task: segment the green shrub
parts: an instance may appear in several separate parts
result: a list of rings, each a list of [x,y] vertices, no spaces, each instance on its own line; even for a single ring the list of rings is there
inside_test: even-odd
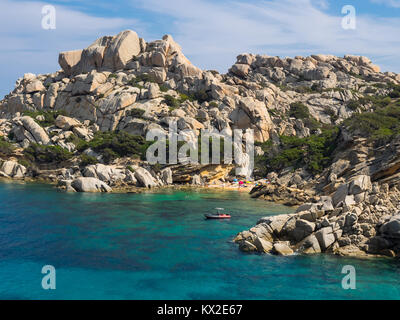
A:
[[[201,90],[196,92],[192,95],[193,100],[197,100],[200,104],[202,103],[210,100],[210,98],[208,94],[205,90]]]
[[[295,91],[299,93],[305,94],[309,94],[315,92],[311,87],[305,86],[299,86],[295,88]]]
[[[316,83],[314,83],[311,87],[312,92],[322,92],[322,88],[321,88],[320,84]]]
[[[310,118],[310,113],[308,107],[303,104],[304,103],[299,102],[295,102],[290,105],[289,116],[298,119],[306,119]]]
[[[135,81],[138,82],[145,82],[143,83],[150,82],[155,82],[153,77],[151,75],[144,73],[142,74],[140,74],[136,76]]]
[[[371,87],[367,87],[364,92],[364,93],[369,94],[375,94],[377,90],[377,88]]]
[[[68,160],[72,158],[73,154],[67,150],[59,146],[47,146],[31,143],[29,147],[24,150],[24,155],[30,162],[35,163],[57,163],[62,162]]]
[[[270,143],[263,143],[262,148],[265,153],[262,157],[256,160],[256,165],[261,171],[265,172],[265,168],[272,170],[279,170],[283,168],[291,166],[296,167],[302,167],[304,166],[313,173],[317,173],[321,171],[331,163],[331,156],[337,145],[337,140],[339,132],[338,128],[322,130],[322,133],[318,135],[312,135],[305,138],[301,138],[294,136],[281,136],[280,139],[281,142],[279,146],[275,146]]]
[[[145,112],[145,110],[138,108],[134,108],[132,109],[128,111],[127,111],[126,115],[129,116],[130,116],[134,118],[141,118],[139,119],[143,118],[143,116]]]
[[[84,143],[78,147],[78,151],[83,151],[89,148],[102,155],[105,162],[108,163],[112,162],[115,158],[138,156],[143,159],[147,149],[153,142],[146,141],[143,137],[134,135],[124,132],[96,132],[92,140]]]
[[[382,88],[380,89],[385,88],[387,87],[387,84],[383,83],[376,83],[372,85],[373,87],[378,88]]]
[[[179,93],[179,101],[182,103],[188,100],[190,101],[194,101],[194,97],[193,96],[189,96],[183,93]]]
[[[18,163],[22,165],[26,168],[30,167],[31,165],[31,163],[25,159],[21,158],[19,160],[18,158]]]
[[[378,108],[382,108],[388,106],[392,101],[390,97],[386,96],[365,96],[357,100],[352,100],[348,102],[347,106],[350,110],[354,111],[366,105],[372,104],[372,105],[374,109]]]
[[[130,172],[134,173],[135,171],[132,166],[127,166],[127,168]]]
[[[76,135],[74,134],[72,134],[67,138],[65,140],[67,143],[70,142],[74,144],[76,148],[80,148],[78,147],[86,143],[86,141],[85,140],[80,138]]]
[[[316,119],[312,117],[307,106],[300,102],[295,102],[290,105],[289,116],[294,118],[303,120],[305,126],[309,128],[313,134],[320,126],[320,124]]]
[[[167,92],[169,89],[166,85],[162,84],[160,86],[159,84],[160,91],[163,92]]]
[[[97,161],[96,157],[85,154],[81,154],[80,157],[80,165],[83,166],[93,165],[98,163],[98,159]]]
[[[209,106],[213,108],[218,108],[218,103],[217,103],[213,101],[209,103]]]
[[[382,108],[377,108],[376,110],[359,114],[354,114],[349,118],[345,120],[343,124],[351,133],[369,138],[371,141],[380,142],[388,141],[389,138],[400,133],[400,105],[392,104]]]
[[[172,109],[178,108],[180,105],[180,100],[179,100],[174,97],[170,95],[165,95],[164,98],[164,102]]]
[[[333,123],[337,121],[338,120],[338,116],[335,110],[331,108],[329,108],[325,110],[325,112],[329,117],[330,115],[330,118]]]
[[[364,80],[364,77],[360,75],[353,72],[349,72],[349,76],[350,75],[356,78]]]
[[[43,127],[47,127],[52,126],[55,124],[55,119],[60,115],[67,116],[67,114],[64,110],[60,110],[58,111],[25,111],[24,110],[23,115],[32,117],[37,123]],[[45,117],[43,121],[36,120],[37,115],[38,116],[42,116]]]
[[[140,89],[144,89],[144,86],[141,85],[136,82],[134,78],[133,80],[129,81],[128,84],[134,87],[136,87]]]
[[[387,96],[366,96],[360,99],[359,100],[360,104],[364,105],[371,104],[373,105],[373,108],[380,108],[388,106],[391,102],[391,98]]]
[[[7,155],[8,155],[12,154],[15,148],[14,147],[11,143],[5,140],[3,136],[0,136],[0,154]]]
[[[144,87],[138,83],[142,82],[146,83],[147,82],[155,82],[154,78],[148,74],[143,73],[145,74],[140,74],[138,75],[133,79],[128,82],[128,86],[129,85],[136,87],[140,89],[143,89]]]
[[[180,105],[182,103],[188,100],[191,101],[193,101],[192,97],[182,93],[180,93],[179,96],[179,98],[176,98],[170,95],[165,95],[164,98],[164,103],[165,103],[169,106],[171,110],[178,108]]]
[[[392,98],[400,98],[400,85],[389,84],[389,88],[393,90],[389,93],[389,97]]]
[[[10,131],[8,134],[8,139],[11,141],[13,141],[15,137],[15,136],[14,132]]]
[[[349,109],[353,111],[356,111],[359,107],[360,109],[361,105],[359,101],[352,100],[348,102],[346,106]]]

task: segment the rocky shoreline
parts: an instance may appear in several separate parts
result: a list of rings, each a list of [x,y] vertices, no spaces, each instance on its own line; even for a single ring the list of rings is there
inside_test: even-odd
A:
[[[341,184],[331,196],[318,196],[314,198],[314,202],[306,203],[297,208],[296,213],[267,217],[258,221],[255,227],[238,234],[234,240],[242,251],[249,252],[270,253],[280,255],[289,255],[297,253],[308,254],[329,253],[344,256],[366,257],[373,256],[400,257],[400,251],[400,191],[395,187],[391,188],[386,184],[371,183],[370,177],[366,175],[358,175],[351,181]]]
[[[226,182],[218,184],[173,184],[166,184],[150,187],[146,187],[136,183],[134,184],[121,181],[115,181],[111,183],[108,181],[113,187],[108,186],[104,187],[103,181],[97,178],[87,177],[81,177],[76,179],[77,181],[88,178],[88,182],[85,190],[82,188],[73,189],[72,182],[76,180],[59,180],[55,179],[56,175],[46,172],[46,175],[40,175],[36,177],[25,176],[23,177],[11,177],[7,175],[2,171],[0,171],[0,182],[19,183],[41,183],[51,185],[61,191],[70,192],[95,192],[118,193],[141,193],[148,192],[155,193],[167,190],[177,191],[196,190],[210,190],[225,191],[229,190],[232,191],[249,192],[254,184],[239,188],[238,184]],[[100,187],[95,187],[91,190],[86,188],[88,185],[89,187],[93,184],[96,184]]]

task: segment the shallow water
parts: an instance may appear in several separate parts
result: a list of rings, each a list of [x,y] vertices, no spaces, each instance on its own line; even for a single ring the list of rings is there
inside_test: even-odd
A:
[[[59,192],[50,186],[38,184],[18,184],[0,183],[0,299],[400,299],[400,263],[394,260],[384,259],[367,260],[343,258],[326,255],[281,257],[241,253],[230,241],[238,232],[253,226],[260,217],[290,212],[289,208],[253,199],[245,193],[205,191],[134,194],[71,194]],[[357,273],[357,290],[345,290],[341,288],[342,267],[349,264],[355,266]],[[56,290],[43,290],[41,286],[42,277],[41,270],[44,265],[53,265],[56,269]],[[234,217],[228,221],[205,221],[202,215],[216,207],[225,207]]]

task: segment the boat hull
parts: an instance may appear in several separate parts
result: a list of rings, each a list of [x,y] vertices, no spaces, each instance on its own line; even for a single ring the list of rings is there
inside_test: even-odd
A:
[[[206,219],[219,220],[225,219],[229,219],[232,217],[229,215],[216,215],[206,214],[205,217]]]

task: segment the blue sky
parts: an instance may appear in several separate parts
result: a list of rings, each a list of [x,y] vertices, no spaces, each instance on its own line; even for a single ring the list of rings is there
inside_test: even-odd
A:
[[[99,36],[115,34],[124,29],[132,29],[147,41],[159,39],[165,34],[171,34],[182,47],[184,53],[194,64],[204,69],[215,69],[225,73],[234,62],[237,55],[244,52],[284,56],[306,55],[322,53],[339,55],[352,54],[368,56],[385,71],[392,71],[400,73],[400,0],[252,0],[248,1],[234,0],[130,0],[114,1],[92,0],[81,1],[71,0],[39,1],[0,0],[0,98],[12,90],[17,79],[27,72],[37,73],[48,73],[58,70],[58,53],[62,51],[85,48]],[[42,16],[41,9],[46,4],[54,5],[56,9],[56,30],[42,30],[41,25]],[[341,10],[344,5],[352,5],[356,8],[357,26],[355,30],[344,30],[341,26],[342,15]]]

